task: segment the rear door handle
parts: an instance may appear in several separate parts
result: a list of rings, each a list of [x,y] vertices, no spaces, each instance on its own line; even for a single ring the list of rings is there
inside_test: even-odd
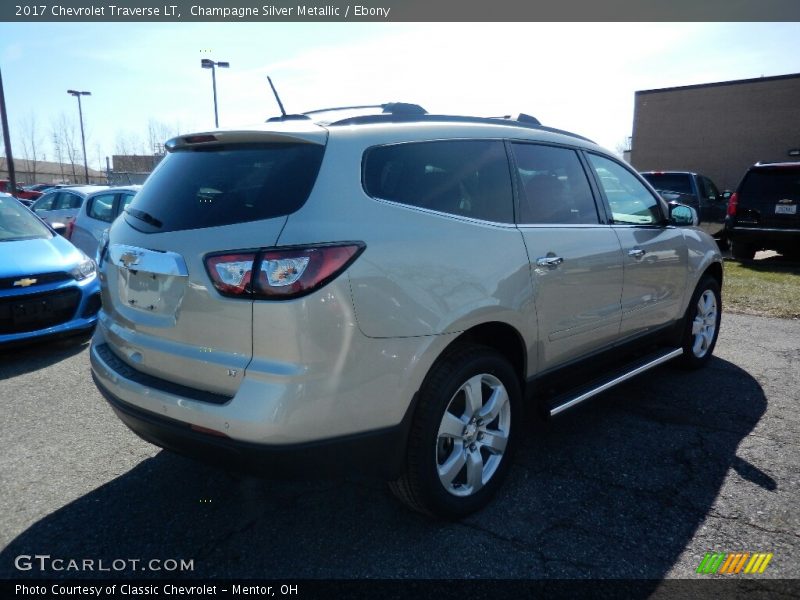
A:
[[[628,255],[636,259],[640,259],[646,254],[645,250],[637,247],[628,251]]]
[[[557,256],[548,256],[544,257],[540,257],[536,259],[537,266],[544,267],[549,267],[554,268],[564,262],[564,258]]]

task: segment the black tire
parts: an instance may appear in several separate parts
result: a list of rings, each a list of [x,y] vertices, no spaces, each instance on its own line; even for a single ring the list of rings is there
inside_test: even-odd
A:
[[[684,368],[695,369],[703,367],[711,358],[718,337],[721,319],[722,303],[719,282],[713,277],[706,275],[701,279],[692,296],[686,315],[682,340],[683,354],[680,359],[680,363]],[[703,315],[701,309],[701,298],[709,298],[708,294],[713,295],[714,312],[713,319],[709,313]],[[709,328],[713,321],[713,333],[708,338]],[[702,327],[703,331],[697,331]]]
[[[731,252],[733,257],[738,260],[744,262],[753,260],[756,251],[753,245],[738,241],[731,241]]]
[[[407,448],[405,470],[401,478],[389,484],[393,493],[412,509],[429,515],[447,519],[457,519],[483,508],[494,496],[508,472],[515,447],[522,428],[522,396],[518,376],[507,360],[492,349],[475,345],[465,345],[449,353],[433,365],[422,386]],[[480,393],[472,395],[485,411],[467,408],[468,391],[480,380]],[[441,431],[450,423],[455,429],[463,427],[461,435]],[[446,483],[440,476],[440,469],[452,475]],[[487,408],[491,405],[499,409],[496,416]],[[507,394],[507,402],[502,401],[502,389]],[[506,442],[504,449],[499,450],[504,438]],[[469,479],[470,464],[473,478]],[[486,419],[481,419],[481,414],[488,415]],[[448,463],[455,466],[447,470]]]

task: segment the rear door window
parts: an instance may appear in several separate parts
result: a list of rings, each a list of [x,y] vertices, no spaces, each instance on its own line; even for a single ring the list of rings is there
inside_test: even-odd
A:
[[[87,208],[87,213],[91,218],[102,221],[107,222],[113,221],[114,213],[113,215],[114,194],[102,194],[92,198],[88,207]]]
[[[500,223],[513,223],[513,199],[509,166],[503,142],[495,140],[444,140],[440,141],[404,143],[370,148],[365,154],[363,162],[363,185],[366,193],[372,197],[453,215]]]
[[[81,207],[83,198],[75,194],[65,192],[61,192],[54,208],[59,209],[76,209]]]
[[[57,193],[53,193],[42,196],[39,200],[37,200],[34,204],[32,208],[36,211],[45,211],[52,210]]]
[[[152,174],[126,210],[126,218],[132,226],[146,232],[163,232],[220,226],[285,216],[299,209],[305,202],[316,180],[325,146],[303,143],[222,145],[176,151],[167,155]]]
[[[513,143],[512,146],[520,184],[520,205],[518,222],[522,224],[599,224],[598,214],[590,186],[578,155],[574,150],[537,144]]]

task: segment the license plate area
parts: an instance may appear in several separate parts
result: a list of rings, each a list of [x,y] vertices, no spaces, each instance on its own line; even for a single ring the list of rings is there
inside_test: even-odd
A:
[[[75,315],[80,299],[80,292],[76,289],[72,288],[64,290],[20,296],[0,298],[0,334],[17,333],[41,329],[69,321]]]
[[[785,205],[779,204],[775,206],[775,214],[780,214],[793,215],[797,214],[797,205],[795,204],[789,205]]]
[[[174,314],[180,304],[183,287],[182,282],[178,282],[176,277],[151,273],[139,270],[124,269],[119,269],[119,285],[120,299],[126,306],[153,314]]]
[[[41,320],[46,320],[52,317],[54,310],[53,304],[48,298],[43,298],[33,301],[29,301],[13,304],[11,308],[12,316],[12,320],[15,325],[26,325]]]

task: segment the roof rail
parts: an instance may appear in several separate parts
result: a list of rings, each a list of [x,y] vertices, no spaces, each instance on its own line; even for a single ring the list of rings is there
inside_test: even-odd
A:
[[[541,125],[541,122],[536,118],[530,115],[523,113],[519,113],[515,118],[510,115],[505,115],[501,117],[491,117],[491,118],[511,120],[516,121],[520,123],[526,123],[534,125]]]
[[[308,115],[327,112],[376,108],[380,108],[383,114],[427,114],[427,110],[416,104],[400,102],[391,102],[377,105],[364,105],[326,108],[307,111],[301,114]]]
[[[340,111],[368,109],[381,109],[381,115],[424,115],[428,112],[419,105],[415,104],[400,102],[391,102],[383,104],[335,107],[311,110],[300,114],[286,114],[279,116],[269,118],[266,122],[271,122],[291,120],[312,120],[311,115],[322,113]]]
[[[510,116],[498,117],[480,117],[451,115],[395,113],[396,114],[384,114],[350,117],[329,123],[326,126],[339,126],[386,123],[442,122],[453,123],[477,123],[534,129],[568,136],[592,143],[596,143],[589,138],[567,131],[542,125],[533,116],[522,114],[513,120]]]

